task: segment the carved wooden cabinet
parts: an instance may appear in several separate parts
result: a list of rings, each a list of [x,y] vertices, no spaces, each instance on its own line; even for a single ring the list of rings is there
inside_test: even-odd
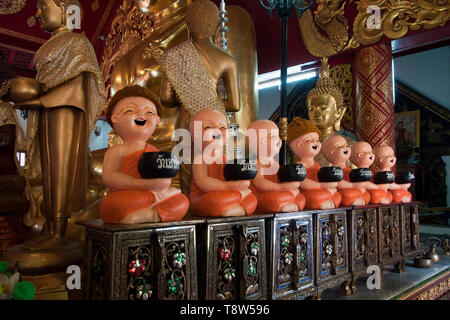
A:
[[[362,207],[355,207],[354,209],[347,212],[348,228],[349,258],[349,269],[352,275],[352,282],[351,289],[353,294],[357,290],[355,283],[359,276],[366,275],[367,268],[368,266],[378,264],[378,243],[377,220],[377,210],[376,206],[366,206]]]
[[[314,216],[315,242],[315,281],[318,291],[319,297],[323,290],[333,287],[341,283],[341,292],[345,294],[351,294],[350,283],[351,285],[351,275],[349,272],[349,267],[347,225],[346,208],[318,211]]]
[[[85,267],[85,295],[87,299],[98,300],[106,299],[121,300],[178,300],[186,299],[193,300],[198,299],[197,276],[196,235],[196,227],[205,220],[196,219],[167,223],[155,223],[131,225],[115,224],[105,224],[100,220],[89,221],[81,223],[86,226]]]
[[[256,215],[247,217],[208,218],[199,230],[198,237],[199,277],[199,292],[201,300],[236,300],[254,300],[267,299],[266,249],[265,230],[265,220],[273,215]]]
[[[276,214],[267,225],[268,242],[267,247],[270,248],[269,264],[269,297],[272,299],[302,299],[308,296],[317,296],[317,289],[314,283],[314,240],[313,217],[311,212],[303,212],[301,213],[296,213]]]
[[[377,211],[378,229],[378,237],[379,263],[384,267],[389,265],[396,264],[396,271],[402,271],[404,264],[404,259],[401,253],[401,235],[400,216],[401,214],[399,205],[378,205]]]
[[[418,205],[417,201],[412,203],[403,204],[400,206],[401,222],[401,251],[403,256],[408,257],[413,257],[417,253],[420,248],[419,235],[419,228]]]

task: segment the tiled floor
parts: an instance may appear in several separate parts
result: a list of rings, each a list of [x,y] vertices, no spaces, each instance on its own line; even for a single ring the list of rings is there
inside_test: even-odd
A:
[[[367,286],[367,277],[363,277],[359,278],[356,284],[358,291],[350,296],[343,296],[339,295],[338,288],[325,290],[322,295],[322,300],[385,300],[392,299],[404,293],[418,284],[446,270],[449,271],[450,267],[450,256],[442,255],[442,251],[439,247],[437,251],[440,256],[440,262],[427,269],[413,267],[413,260],[407,260],[407,271],[401,274],[387,271],[383,271],[384,279],[381,290],[374,289],[369,290]],[[420,234],[421,246],[426,252],[429,247],[425,244],[426,240],[431,234]]]

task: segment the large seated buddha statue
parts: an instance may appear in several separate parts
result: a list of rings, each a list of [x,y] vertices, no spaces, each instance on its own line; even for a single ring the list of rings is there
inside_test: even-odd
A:
[[[112,24],[113,28],[105,43],[106,50],[102,66],[104,75],[106,79],[110,77],[111,95],[125,86],[137,84],[152,89],[156,94],[160,93],[161,81],[165,74],[157,58],[159,54],[165,52],[189,39],[192,34],[188,30],[186,20],[187,9],[195,2],[191,0],[174,0],[136,1],[124,3]],[[232,108],[228,111],[236,111],[236,121],[242,128],[246,128],[255,119],[258,106],[258,92],[256,88],[257,65],[256,46],[256,40],[253,22],[249,14],[240,6],[231,5],[226,7],[228,20],[227,25],[230,29],[227,36],[229,50],[236,59],[239,71],[239,80],[240,90],[239,103],[242,107],[240,111]],[[163,150],[170,150],[174,144],[171,138],[173,130],[184,123],[184,128],[188,129],[189,125],[185,120],[181,121],[178,111],[182,109],[182,101],[175,99],[170,108],[164,108],[164,117],[149,142]],[[211,23],[211,16],[198,14],[194,12],[193,23],[199,26],[205,23]],[[213,36],[214,43],[219,43],[218,16],[214,13],[215,18]],[[206,64],[208,75],[213,79],[217,78],[215,66]],[[136,33],[143,35],[143,39],[137,39]]]

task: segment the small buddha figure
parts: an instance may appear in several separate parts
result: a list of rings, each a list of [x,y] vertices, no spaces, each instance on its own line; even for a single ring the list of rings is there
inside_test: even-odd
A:
[[[182,219],[189,207],[189,202],[186,196],[182,194],[180,190],[171,186],[171,178],[142,179],[138,167],[139,159],[144,152],[154,152],[159,150],[146,142],[153,133],[161,120],[162,112],[162,107],[157,96],[149,89],[137,85],[120,89],[112,98],[107,108],[106,117],[108,122],[121,138],[122,143],[111,146],[107,151],[104,158],[102,178],[105,184],[110,188],[110,192],[102,200],[100,206],[100,213],[104,223],[123,223],[127,224],[165,221],[177,221]]]
[[[302,210],[305,205],[305,197],[299,192],[300,182],[286,182],[280,183],[277,173],[279,168],[279,163],[273,158],[279,153],[281,146],[281,141],[278,127],[273,121],[267,120],[257,120],[252,123],[247,130],[248,134],[250,130],[254,130],[257,140],[255,144],[248,143],[250,151],[257,155],[257,160],[258,172],[251,185],[251,188],[258,201],[257,211],[268,212],[292,212]]]
[[[336,135],[341,129],[340,125],[346,109],[341,91],[336,85],[329,75],[329,68],[327,62],[323,60],[321,68],[320,76],[315,87],[308,93],[306,101],[307,103],[308,117],[317,127],[320,131],[320,141],[322,142],[329,137]],[[326,166],[328,165],[327,161],[321,153],[316,157],[316,161],[322,166]],[[348,137],[344,137],[347,141],[347,143],[350,147],[354,142],[354,140]]]
[[[300,189],[306,199],[305,208],[312,209],[330,209],[339,207],[342,198],[340,194],[337,190],[338,182],[319,182],[318,173],[320,169],[320,165],[316,162],[314,158],[321,151],[321,144],[319,140],[320,130],[310,121],[296,116],[288,126],[288,135],[287,142],[294,153],[300,160],[298,163],[302,164],[306,169],[307,174],[305,180],[300,183]]]
[[[372,173],[369,168],[375,160],[375,155],[373,154],[371,145],[368,143],[363,141],[359,141],[355,142],[351,148],[351,152],[350,159],[353,165],[354,165],[358,168],[351,170],[348,178],[351,180],[353,173],[356,177],[353,179],[357,181],[352,183],[359,188],[363,194],[365,200],[365,204],[371,203],[371,195],[368,190],[375,190],[379,189],[376,185],[371,182],[372,178]],[[390,203],[390,201],[386,194],[377,195],[376,203],[381,203],[385,204]],[[346,177],[344,172],[344,179]]]
[[[199,148],[195,150],[194,161],[192,165],[192,179],[190,197],[190,208],[192,213],[197,215],[218,217],[239,216],[249,215],[253,214],[257,206],[257,200],[250,190],[250,180],[225,181],[224,172],[224,168],[227,160],[223,152],[223,150],[228,133],[226,117],[221,113],[212,109],[198,112],[192,119],[190,127],[191,135],[194,140],[194,147]]]
[[[392,202],[398,203],[402,202],[403,203],[412,201],[412,194],[407,190],[411,185],[410,183],[402,184],[398,184],[394,182],[394,176],[390,169],[396,165],[396,159],[394,151],[391,147],[387,146],[376,146],[373,151],[375,155],[375,160],[372,169],[374,173],[374,182],[377,183],[378,177],[380,177],[378,187],[392,194]],[[372,196],[373,198],[373,191]]]

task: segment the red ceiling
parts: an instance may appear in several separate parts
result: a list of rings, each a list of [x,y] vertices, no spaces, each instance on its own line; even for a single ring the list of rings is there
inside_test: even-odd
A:
[[[16,14],[0,16],[0,46],[1,50],[21,51],[22,56],[31,56],[45,40],[49,38],[49,34],[41,30],[38,21],[31,28],[27,24],[27,20],[35,14],[37,0],[28,0],[24,8]],[[280,63],[280,24],[277,17],[271,19],[268,14],[261,6],[258,0],[226,0],[227,5],[239,5],[248,11],[254,22],[257,39],[259,74],[279,69]],[[103,41],[100,37],[108,34],[112,19],[123,0],[81,0],[84,12],[84,18],[82,22],[82,30],[91,41],[99,57],[103,50]],[[300,31],[294,14],[289,21],[288,36],[288,65],[290,66],[317,60],[318,59],[308,54],[302,43]],[[407,35],[414,36],[423,32],[426,36],[416,37],[420,43],[426,42],[430,38],[450,38],[450,22],[446,27],[435,30],[420,30],[411,32]],[[356,5],[354,1],[346,5],[346,16],[351,27],[357,10]],[[20,69],[18,73],[26,74],[27,70],[23,70],[26,59],[19,55],[10,59],[15,68]],[[334,64],[351,58],[353,53],[349,52],[334,59]],[[97,10],[91,6],[98,1],[99,6]],[[28,71],[32,71],[32,65],[30,65]],[[218,5],[221,0],[214,0]]]

